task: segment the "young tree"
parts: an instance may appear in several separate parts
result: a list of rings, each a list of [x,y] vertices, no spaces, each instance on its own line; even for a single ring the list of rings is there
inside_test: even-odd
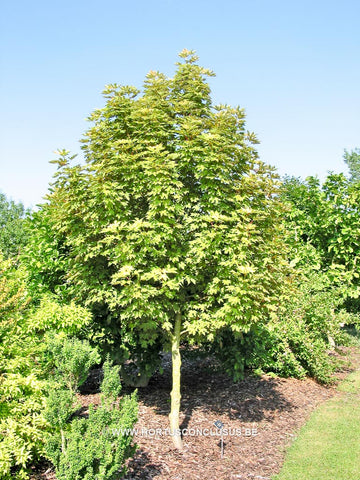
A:
[[[218,330],[226,326],[238,332],[275,314],[279,303],[278,295],[284,284],[286,265],[281,223],[282,207],[277,195],[278,182],[272,168],[259,161],[253,145],[257,143],[255,135],[245,131],[245,110],[224,105],[213,106],[207,79],[214,73],[198,65],[194,52],[184,50],[173,79],[152,70],[146,77],[142,93],[134,87],[108,86],[105,91],[106,105],[92,114],[90,118],[94,123],[83,138],[86,166],[71,166],[69,152],[61,151],[57,163],[58,169],[46,209],[57,235],[62,235],[68,252],[67,281],[75,296],[94,308],[105,304],[111,320],[122,332],[135,332],[144,350],[160,339],[172,352],[173,385],[171,395],[170,423],[175,445],[180,449],[182,444],[179,430],[181,341],[212,340]]]

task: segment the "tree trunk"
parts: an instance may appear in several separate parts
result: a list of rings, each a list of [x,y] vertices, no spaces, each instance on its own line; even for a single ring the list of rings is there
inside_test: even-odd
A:
[[[177,449],[181,450],[183,445],[180,430],[179,419],[181,395],[180,389],[181,361],[180,348],[181,314],[176,314],[174,333],[172,336],[172,380],[171,403],[171,409],[169,417],[170,423],[170,428],[174,444]]]

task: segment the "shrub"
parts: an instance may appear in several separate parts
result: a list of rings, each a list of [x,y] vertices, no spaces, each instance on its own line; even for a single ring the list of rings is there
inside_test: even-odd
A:
[[[21,264],[15,259],[3,260],[0,256],[0,433],[0,479],[24,479],[28,477],[28,465],[36,463],[44,453],[45,438],[51,427],[43,416],[49,384],[44,352],[47,348],[46,341],[51,336],[78,332],[80,328],[91,320],[87,311],[74,305],[61,305],[53,298],[42,302],[39,307],[34,307],[28,293],[28,282],[27,273]]]
[[[136,392],[130,396],[125,397],[122,401],[115,402],[121,388],[118,367],[112,367],[108,360],[104,365],[104,377],[101,387],[101,405],[96,408],[90,404],[88,418],[76,418],[69,422],[69,420],[73,407],[69,397],[53,395],[47,405],[47,416],[49,420],[56,418],[61,419],[61,427],[59,421],[57,422],[58,434],[50,436],[46,446],[47,456],[55,465],[57,480],[76,480],[80,479],[93,480],[114,480],[120,478],[125,472],[125,460],[134,453],[136,447],[131,445],[132,441],[131,431],[137,419],[137,409]]]
[[[56,336],[48,339],[46,352],[48,355],[49,363],[54,365],[54,376],[57,381],[67,387],[70,391],[75,392],[80,385],[86,380],[91,367],[100,362],[100,356],[96,348],[92,347],[88,341],[75,338],[67,338],[61,335]]]
[[[44,443],[47,424],[42,415],[45,405],[45,393],[46,383],[37,379],[35,375],[24,376],[20,373],[2,375],[0,387],[1,391],[0,410],[0,430],[1,434],[0,445],[0,478],[4,480],[11,479],[24,479],[28,477],[27,468],[29,462],[35,463],[44,452]]]
[[[82,334],[85,328],[89,328],[92,318],[91,313],[86,309],[71,302],[68,304],[60,304],[57,298],[48,294],[42,296],[40,300],[40,305],[32,313],[27,323],[29,333],[43,334],[51,330],[53,332],[61,332],[69,336],[78,336]]]
[[[340,325],[346,323],[352,324],[359,319],[339,308],[342,301],[341,292],[337,289],[332,287],[325,275],[313,272],[308,274],[307,280],[301,276],[301,282],[294,297],[287,302],[278,318],[273,318],[266,324],[258,324],[245,333],[236,335],[226,329],[218,336],[214,346],[215,353],[221,358],[225,369],[236,381],[242,378],[246,368],[259,372],[273,372],[284,377],[293,376],[299,378],[309,375],[322,383],[331,383],[331,375],[338,365],[328,353],[334,344],[341,344],[344,339]]]
[[[22,479],[27,477],[27,466],[28,462],[37,460],[43,452],[43,447],[46,428],[46,423],[41,414],[44,407],[44,394],[46,383],[41,378],[41,369],[38,363],[40,352],[40,340],[35,336],[28,336],[26,323],[29,312],[30,300],[27,293],[26,273],[15,259],[4,261],[0,256],[0,433],[0,479]]]

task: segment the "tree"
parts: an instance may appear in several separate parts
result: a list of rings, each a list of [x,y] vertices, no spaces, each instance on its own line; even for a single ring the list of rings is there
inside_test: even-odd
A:
[[[353,150],[349,152],[345,148],[343,158],[348,167],[350,175],[350,178],[351,182],[359,182],[360,180],[360,148],[356,148]]]
[[[273,169],[259,161],[254,146],[257,142],[255,135],[245,131],[245,110],[224,105],[213,106],[207,79],[214,73],[198,65],[195,52],[184,50],[173,79],[152,70],[146,77],[142,93],[134,87],[109,85],[104,92],[106,103],[104,108],[95,111],[89,119],[94,123],[83,138],[86,166],[74,165],[68,151],[59,151],[58,170],[48,198],[47,215],[56,235],[61,235],[68,254],[66,282],[75,297],[95,309],[101,306],[107,309],[109,321],[124,335],[136,335],[142,348],[146,349],[158,341],[172,352],[173,385],[171,395],[170,423],[175,445],[181,449],[181,436],[179,432],[181,341],[212,340],[218,330],[224,327],[240,332],[275,315],[279,303],[278,294],[283,287],[286,264],[281,218],[283,211],[278,198],[278,181]]]
[[[51,221],[51,217],[48,211],[48,205],[44,204],[39,211],[32,212],[28,220],[27,225],[29,233],[26,244],[21,252],[21,261],[27,267],[29,279],[29,285],[28,287],[33,298],[37,299],[43,295],[49,294],[55,294],[64,301],[66,298],[66,284],[64,277],[67,269],[66,265],[67,259],[67,249],[64,243],[63,236],[58,233]]]
[[[27,234],[24,225],[24,220],[28,212],[21,203],[16,204],[13,200],[8,200],[4,194],[0,193],[0,250],[5,258],[8,258],[12,256],[16,256],[19,252],[20,247],[26,243]]]
[[[322,185],[317,177],[309,177],[304,181],[294,178],[286,178],[282,189],[282,194],[284,201],[288,201],[290,206],[287,217],[289,231],[293,230],[297,239],[313,248],[316,255],[317,268],[326,274],[334,286],[341,286],[344,299],[351,297],[358,298],[360,294],[359,277],[360,247],[360,183],[354,182],[343,174],[336,174],[330,173]],[[311,253],[311,248],[307,251]]]

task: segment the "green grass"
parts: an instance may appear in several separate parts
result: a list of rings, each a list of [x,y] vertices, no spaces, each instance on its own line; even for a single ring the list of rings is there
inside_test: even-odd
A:
[[[341,395],[326,402],[314,412],[307,423],[301,430],[298,437],[288,451],[283,468],[280,473],[272,478],[278,480],[360,480],[360,370],[349,375],[339,386]]]

